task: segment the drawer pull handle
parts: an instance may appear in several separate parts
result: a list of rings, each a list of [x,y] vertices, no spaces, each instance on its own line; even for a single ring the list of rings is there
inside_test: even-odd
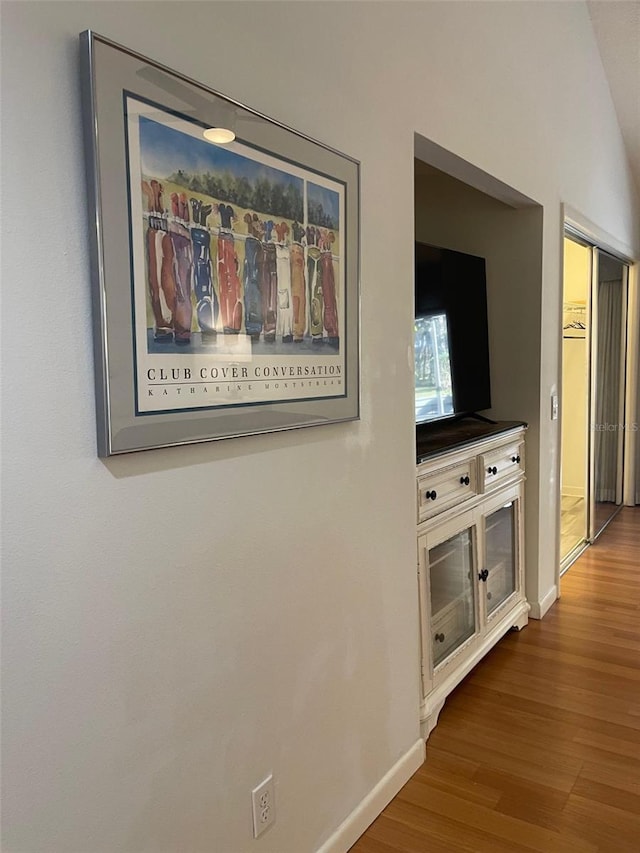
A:
[[[437,492],[434,490],[430,491],[426,491],[425,494],[425,499],[427,500],[431,500],[435,501],[437,497]]]
[[[489,467],[487,470],[488,474],[491,474],[496,475],[498,470],[496,466],[492,466],[494,467]]]
[[[480,581],[485,582],[486,582],[487,579],[489,574],[488,570],[486,568],[479,572],[479,573],[478,577]]]
[[[511,459],[512,462],[516,463],[520,463],[521,459],[520,455],[516,455],[518,456],[513,456]]]
[[[461,485],[466,485],[467,487],[470,483],[470,479],[469,476],[464,476],[460,478],[460,481]]]
[[[436,633],[434,638],[436,642],[444,642],[445,638],[445,637],[444,633]]]

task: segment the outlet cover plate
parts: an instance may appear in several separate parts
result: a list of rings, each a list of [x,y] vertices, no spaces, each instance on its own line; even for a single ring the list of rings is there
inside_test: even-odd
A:
[[[273,774],[269,774],[258,786],[252,790],[252,805],[254,838],[258,837],[275,822],[275,800]]]

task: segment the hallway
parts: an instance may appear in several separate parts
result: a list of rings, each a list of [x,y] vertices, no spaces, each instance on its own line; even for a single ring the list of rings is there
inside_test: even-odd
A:
[[[562,578],[562,597],[542,621],[531,620],[524,631],[508,633],[448,699],[427,745],[427,761],[352,848],[350,853],[522,853],[636,853],[640,845],[640,559],[640,508],[624,508],[592,547],[588,549]]]

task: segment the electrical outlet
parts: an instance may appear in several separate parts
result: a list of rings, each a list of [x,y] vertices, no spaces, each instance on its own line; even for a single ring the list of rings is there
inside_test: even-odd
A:
[[[273,773],[271,774],[252,791],[252,804],[254,836],[256,838],[275,822],[275,803]]]

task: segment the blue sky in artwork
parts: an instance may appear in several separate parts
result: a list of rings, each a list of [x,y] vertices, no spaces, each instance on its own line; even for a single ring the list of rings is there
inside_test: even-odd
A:
[[[309,202],[315,202],[321,204],[324,212],[328,214],[337,222],[339,221],[339,197],[338,193],[321,186],[308,182],[307,187],[307,195]]]
[[[139,116],[139,132],[142,168],[143,173],[150,178],[165,179],[180,169],[188,173],[229,172],[237,177],[245,177],[252,183],[261,177],[275,183],[295,184],[302,195],[302,179],[280,170],[258,162],[230,150],[197,138],[143,116]]]

